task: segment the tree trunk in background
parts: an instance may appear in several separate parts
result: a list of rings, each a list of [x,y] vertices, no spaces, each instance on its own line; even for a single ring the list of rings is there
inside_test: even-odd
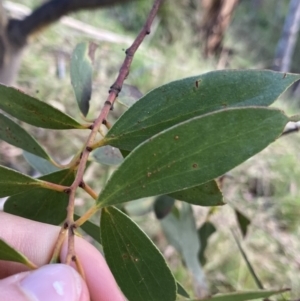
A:
[[[204,34],[205,50],[205,56],[214,56],[218,54],[222,49],[222,44],[225,33],[230,23],[232,16],[237,5],[239,0],[202,0],[203,17],[202,21],[200,25],[200,31]]]
[[[115,4],[125,3],[132,0],[51,0],[46,2],[36,9],[28,16],[22,20],[8,19],[4,10],[2,0],[0,0],[0,83],[8,85],[12,85],[14,82],[18,73],[21,61],[23,51],[27,44],[28,38],[33,34],[50,25],[66,14],[84,9],[90,9],[111,6]]]
[[[300,23],[300,0],[291,0],[290,2],[288,14],[287,14],[280,39],[277,45],[274,62],[273,63],[273,70],[279,71],[286,72],[290,71],[291,63],[293,55],[299,29]]]
[[[4,9],[2,0],[0,0],[0,83],[8,84],[12,83],[19,69],[21,55],[22,53],[23,47],[15,47],[13,43],[11,43],[8,37],[6,28],[7,28],[8,21],[6,13]]]

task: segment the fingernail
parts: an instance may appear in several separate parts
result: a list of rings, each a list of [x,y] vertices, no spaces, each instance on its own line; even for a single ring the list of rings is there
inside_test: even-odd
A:
[[[74,269],[69,266],[62,264],[53,264],[44,266],[33,272],[22,280],[20,283],[21,290],[32,300],[37,301],[51,301],[55,300],[60,301],[79,301],[81,296],[82,288],[82,281],[79,275]]]

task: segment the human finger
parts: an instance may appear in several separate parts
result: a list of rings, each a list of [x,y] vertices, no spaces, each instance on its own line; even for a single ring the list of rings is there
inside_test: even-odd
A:
[[[27,256],[33,262],[39,266],[42,266],[48,263],[52,255],[53,249],[60,229],[59,227],[32,221],[2,212],[0,212],[0,216],[1,224],[6,226],[0,228],[0,237],[6,241],[15,248]],[[76,253],[82,265],[85,272],[86,280],[92,300],[99,301],[105,300],[122,301],[125,299],[119,289],[103,257],[99,251],[82,238],[75,237],[75,247]],[[0,262],[0,279],[26,270],[26,267],[18,263],[4,261]],[[67,246],[66,241],[62,249],[61,260],[64,262]]]
[[[0,281],[0,300],[13,301],[17,300],[20,301],[30,301],[34,300],[39,301],[88,301],[90,300],[87,286],[81,277],[72,267],[62,264],[53,264],[51,265],[46,265],[34,271],[20,273],[9,277]]]

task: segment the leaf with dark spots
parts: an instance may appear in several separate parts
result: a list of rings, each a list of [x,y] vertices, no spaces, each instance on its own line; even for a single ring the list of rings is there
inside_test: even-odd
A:
[[[215,180],[213,180],[203,184],[199,185],[188,189],[186,189],[169,194],[168,195],[178,200],[184,201],[189,203],[192,204],[202,206],[215,206],[224,205],[223,198],[222,194]]]
[[[93,72],[92,63],[94,59],[94,55],[97,48],[97,44],[84,42],[78,44],[72,54],[71,61],[71,81],[74,91],[79,108],[83,115],[86,116],[89,110],[89,103],[91,98],[92,90],[92,76]]]
[[[35,188],[28,191],[14,195],[8,198],[4,205],[4,211],[16,215],[36,221],[55,225],[59,225],[66,217],[66,210],[68,203],[69,196],[65,193],[39,188]],[[39,180],[46,181],[66,186],[70,186],[74,180],[74,171],[66,169],[40,177]]]
[[[31,135],[26,132],[23,128],[13,121],[4,115],[0,114],[0,138],[10,144],[20,148],[39,157],[49,160],[49,156],[45,151]]]
[[[0,105],[0,109],[4,111],[14,117],[29,124],[39,127],[43,128],[56,129],[60,130],[65,129],[75,129],[86,128],[75,120],[71,117],[63,113],[57,109],[43,102],[20,91],[14,88],[5,86],[0,84],[0,92],[1,98]]]
[[[143,143],[129,154],[121,165],[113,174],[98,198],[97,203],[99,207],[103,207],[145,197],[167,194],[194,187],[212,180],[228,171],[265,148],[280,135],[289,119],[280,110],[257,107],[235,108],[215,112],[188,120],[160,133]],[[173,139],[177,134],[179,139]],[[192,167],[197,162],[197,168]]]
[[[174,278],[161,253],[153,243],[141,229],[126,215],[114,207],[107,207],[102,212],[100,226],[102,244],[106,260],[120,288],[128,300],[133,301],[152,301],[156,300],[173,301],[176,299],[176,283]]]
[[[172,82],[152,90],[133,105],[121,116],[109,131],[105,138],[107,143],[118,148],[131,151],[141,143],[152,136],[183,121],[215,111],[232,107],[259,106],[268,106],[274,102],[288,87],[300,78],[300,75],[292,74],[287,74],[284,78],[282,73],[264,70],[220,70]]]

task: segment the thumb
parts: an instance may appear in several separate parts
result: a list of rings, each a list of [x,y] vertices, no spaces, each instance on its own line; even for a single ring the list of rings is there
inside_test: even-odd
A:
[[[87,287],[85,283],[78,273],[71,267],[63,264],[52,264],[50,265],[46,265],[32,272],[28,272],[17,274],[0,281],[0,300],[15,301],[15,300],[22,301],[51,301],[55,300],[60,301],[89,301],[89,295]]]

